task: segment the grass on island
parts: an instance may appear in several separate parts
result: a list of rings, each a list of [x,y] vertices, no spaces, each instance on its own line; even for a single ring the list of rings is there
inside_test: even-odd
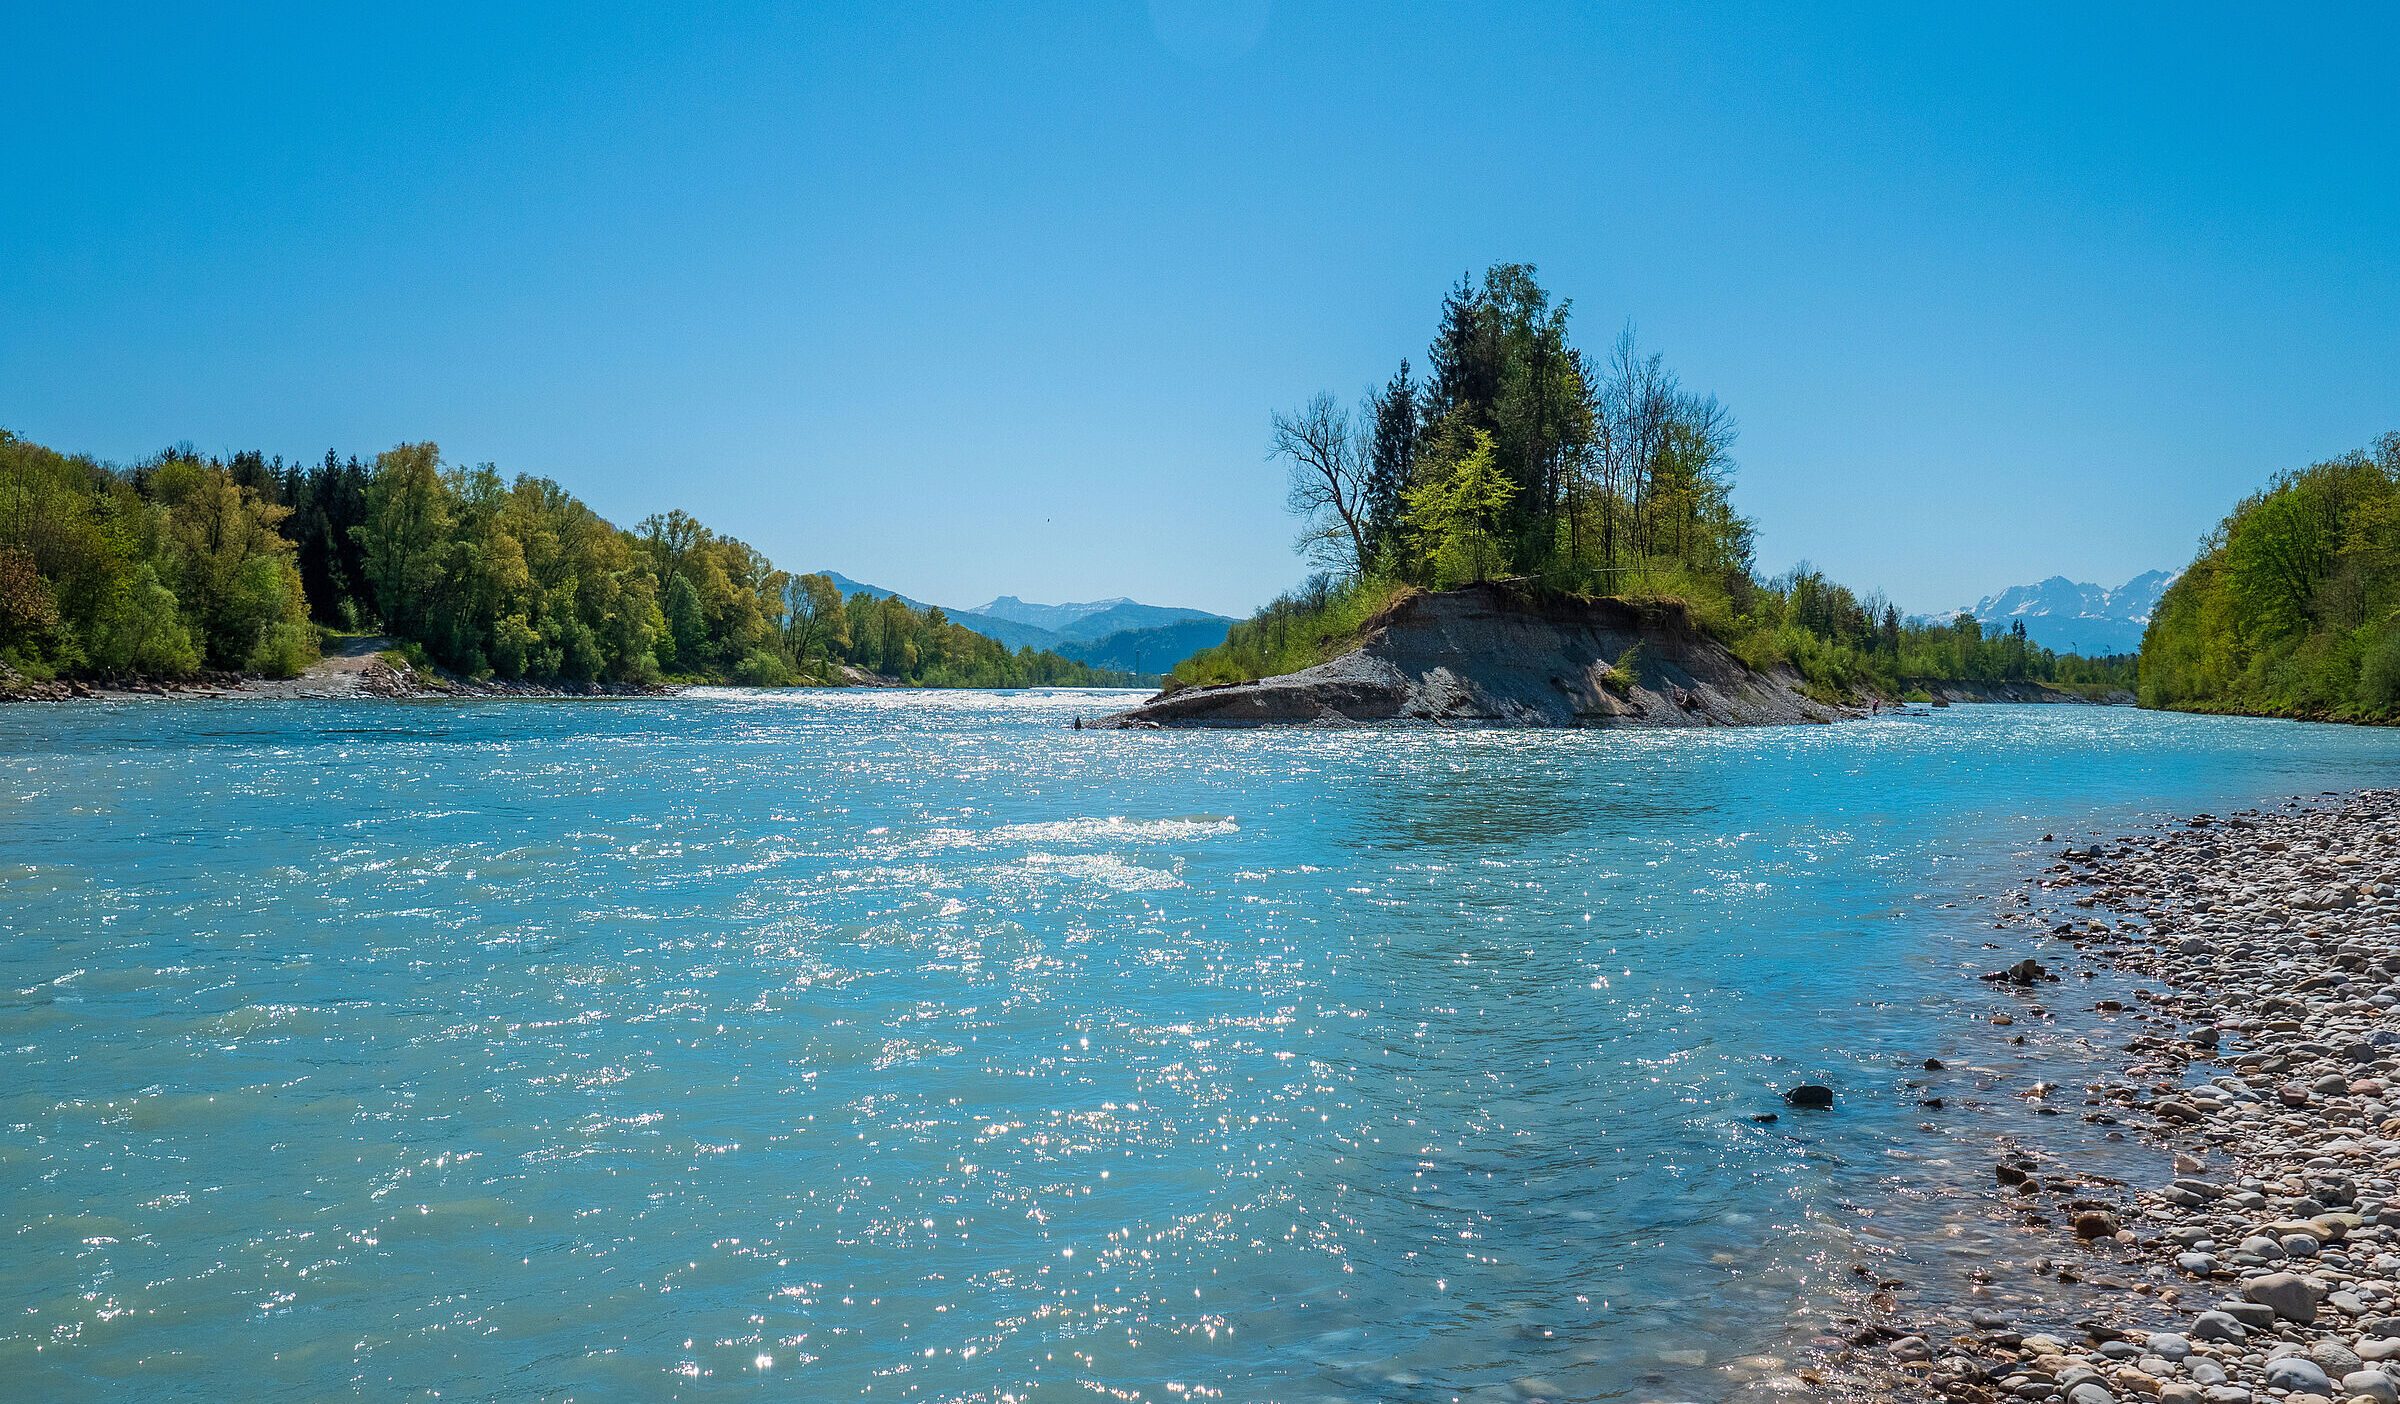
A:
[[[1415,585],[1369,577],[1339,581],[1322,574],[1314,576],[1299,590],[1280,596],[1245,621],[1233,624],[1224,643],[1183,660],[1170,672],[1167,690],[1238,682],[1301,671],[1356,650],[1372,621],[1420,591]]]
[[[2130,656],[2090,659],[2043,650],[2016,630],[1987,635],[1971,616],[1940,622],[1901,619],[1894,607],[1871,597],[1865,601],[1807,568],[1763,582],[1740,572],[1706,573],[1682,562],[1658,561],[1623,572],[1625,588],[1613,596],[1646,611],[1673,609],[1757,673],[1788,667],[1799,675],[1801,692],[1820,702],[1841,706],[1873,698],[1930,701],[1927,683],[2035,683],[2097,700],[2135,685],[2135,660]],[[1321,573],[1232,628],[1224,645],[1195,654],[1174,668],[1167,689],[1225,684],[1298,672],[1358,649],[1376,620],[1428,586],[1376,576],[1341,579]],[[1638,663],[1623,657],[1612,664],[1610,686],[1628,686]],[[1599,597],[1535,581],[1530,588],[1584,601]]]

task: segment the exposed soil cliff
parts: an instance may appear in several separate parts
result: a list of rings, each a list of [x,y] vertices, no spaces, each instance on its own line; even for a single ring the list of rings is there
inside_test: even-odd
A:
[[[1357,651],[1297,673],[1248,682],[1184,689],[1099,721],[1102,726],[1243,726],[1393,722],[1473,723],[1528,726],[1720,726],[1823,722],[1861,714],[1861,709],[1829,705],[1805,696],[1795,670],[1754,671],[1693,625],[1678,605],[1538,595],[1495,583],[1408,598],[1365,626]]]

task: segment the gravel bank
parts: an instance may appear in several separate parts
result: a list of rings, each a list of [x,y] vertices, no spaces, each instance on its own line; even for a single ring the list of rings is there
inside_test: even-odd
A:
[[[545,685],[496,679],[466,679],[432,671],[418,671],[388,653],[394,641],[384,638],[351,638],[292,679],[279,679],[207,670],[190,678],[30,682],[0,663],[0,701],[136,700],[144,697],[236,699],[307,700],[362,698],[664,696],[679,690],[673,687],[602,683]]]
[[[1976,1168],[1991,1213],[2015,1218],[2024,1261],[1979,1267],[1956,1303],[1912,1318],[1888,1290],[1866,1296],[1828,1347],[1829,1382],[1856,1396],[2105,1403],[2152,1398],[2177,1404],[2400,1400],[2400,1016],[2400,791],[2382,790],[2224,817],[2204,815],[2112,843],[2067,848],[2034,884],[2028,915],[2044,916],[2030,945],[2007,947],[1984,977],[2013,1005],[1992,1022],[2023,1027],[2084,994],[2067,957],[2099,955],[2140,982],[2131,1005],[2104,998],[2094,1008],[2144,1028],[2123,1044],[2122,1074],[2078,1087],[2038,1084],[2021,1092],[2049,1111],[2120,1128],[2172,1149],[2172,1177],[2132,1186],[2008,1147]],[[2037,1319],[2020,1319],[1990,1287],[2014,1270],[2056,1284]]]

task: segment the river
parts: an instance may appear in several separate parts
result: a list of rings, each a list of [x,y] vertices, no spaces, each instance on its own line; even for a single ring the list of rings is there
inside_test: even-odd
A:
[[[2400,732],[2065,706],[1976,706],[1832,726],[1706,731],[1311,730],[1240,733],[1071,732],[1066,722],[1126,700],[1078,692],[720,691],[657,700],[25,704],[0,716],[0,1392],[13,1399],[637,1399],[708,1396],[981,1401],[1715,1398],[1784,1390],[1870,1230],[1904,1233],[1964,1132],[1931,1131],[1911,1085],[1924,1058],[1995,1059],[1990,989],[1965,977],[2049,851],[2037,840],[2400,780]],[[1785,1110],[1776,1092],[1804,1080],[1838,1090],[1830,1113]]]

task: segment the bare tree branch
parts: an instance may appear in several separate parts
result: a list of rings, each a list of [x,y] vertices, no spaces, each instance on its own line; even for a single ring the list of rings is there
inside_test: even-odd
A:
[[[1289,483],[1287,505],[1305,523],[1300,546],[1311,558],[1357,575],[1369,564],[1366,543],[1367,495],[1362,451],[1348,414],[1329,393],[1318,393],[1298,415],[1275,412],[1269,457],[1288,459]]]

